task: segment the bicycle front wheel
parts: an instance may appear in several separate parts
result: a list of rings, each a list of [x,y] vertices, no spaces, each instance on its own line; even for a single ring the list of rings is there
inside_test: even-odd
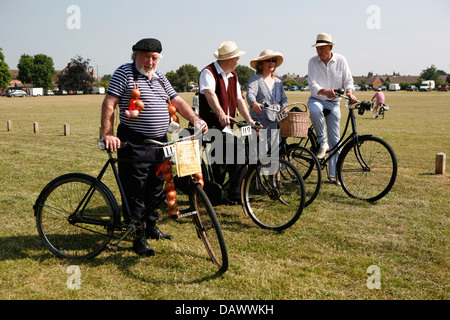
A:
[[[337,167],[338,177],[345,192],[351,197],[371,202],[377,201],[386,195],[391,189],[395,182],[397,174],[398,166],[396,156],[393,150],[388,143],[379,138],[371,136],[359,136],[357,145],[355,142],[348,143],[344,148],[338,160]]]
[[[284,159],[273,160],[267,164],[260,164],[248,172],[243,182],[243,186],[241,190],[245,213],[261,228],[279,231],[287,228],[293,225],[299,218],[304,208],[306,196],[303,180],[300,174],[293,164]]]
[[[199,185],[195,185],[194,189],[190,197],[197,214],[193,216],[193,220],[198,236],[202,240],[208,254],[213,264],[217,265],[219,268],[219,272],[225,272],[228,268],[228,257],[225,242],[221,228],[213,207],[210,202],[206,194]]]
[[[46,247],[57,256],[63,258],[69,258],[86,259],[94,257],[104,250],[105,246],[109,243],[114,231],[112,224],[114,213],[118,206],[110,191],[103,183],[99,182],[93,177],[87,175],[74,173],[59,177],[50,182],[42,191],[34,207],[38,232]]]

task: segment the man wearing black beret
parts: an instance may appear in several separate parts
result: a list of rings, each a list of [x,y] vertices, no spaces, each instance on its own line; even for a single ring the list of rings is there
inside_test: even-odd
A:
[[[139,40],[132,48],[132,62],[120,66],[114,73],[112,77],[102,105],[101,123],[102,127],[102,134],[106,147],[113,152],[117,150],[119,159],[149,160],[155,163],[142,163],[130,161],[125,162],[119,161],[119,175],[132,216],[139,219],[145,215],[147,208],[151,207],[152,201],[162,194],[164,181],[161,173],[156,174],[156,163],[164,161],[165,158],[162,149],[156,149],[152,146],[142,143],[147,139],[152,139],[164,142],[168,140],[167,131],[170,119],[168,109],[168,99],[175,106],[179,114],[190,121],[196,127],[203,125],[204,121],[197,117],[190,106],[178,95],[164,75],[156,69],[161,58],[162,46],[159,40],[151,38]],[[133,244],[133,251],[142,256],[150,256],[155,255],[155,251],[148,245],[147,238],[157,239],[172,239],[173,237],[160,231],[156,225],[156,221],[160,218],[160,214],[151,212],[149,219],[143,222],[145,233],[141,238],[135,240]],[[131,98],[131,91],[136,88],[140,91],[139,99],[144,102],[144,107],[139,113],[137,117],[129,117],[126,112],[129,108],[128,102]],[[120,123],[117,130],[117,137],[114,133],[114,110],[119,105],[119,115]],[[127,142],[127,147],[118,150],[122,142]]]

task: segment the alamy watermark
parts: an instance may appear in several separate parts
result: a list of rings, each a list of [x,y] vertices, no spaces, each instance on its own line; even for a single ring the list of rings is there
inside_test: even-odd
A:
[[[370,30],[377,30],[381,29],[381,10],[379,6],[375,5],[371,5],[366,9],[366,13],[369,14],[369,15],[366,21],[367,28]]]
[[[81,29],[81,10],[79,6],[75,5],[71,5],[67,7],[66,12],[69,16],[66,20],[66,25],[69,30],[77,30]]]
[[[72,265],[68,267],[67,266],[66,273],[71,275],[67,278],[66,284],[67,288],[71,290],[77,290],[81,289],[81,269],[76,265]]]
[[[367,269],[366,273],[371,275],[367,278],[367,282],[366,284],[368,289],[372,290],[375,289],[380,289],[381,287],[381,270],[379,266],[375,265],[370,265]]]

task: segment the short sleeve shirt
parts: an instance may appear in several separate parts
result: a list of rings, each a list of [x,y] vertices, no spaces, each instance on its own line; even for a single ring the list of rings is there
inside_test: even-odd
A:
[[[118,103],[120,110],[119,118],[121,122],[131,129],[149,138],[158,138],[162,137],[166,134],[169,121],[169,115],[167,106],[168,98],[173,99],[178,95],[167,79],[161,72],[157,71],[151,80],[139,73],[135,68],[133,63],[127,63],[118,68],[114,73],[110,81],[107,93],[119,99]],[[143,101],[145,106],[137,118],[129,119],[125,116],[125,112],[128,108],[128,102],[131,98],[131,91],[135,86],[134,75],[136,71],[137,77],[136,84],[141,93],[139,99]]]

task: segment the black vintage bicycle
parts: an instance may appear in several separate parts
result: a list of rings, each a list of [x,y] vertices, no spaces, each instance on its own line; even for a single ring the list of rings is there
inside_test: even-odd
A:
[[[370,202],[374,202],[382,198],[390,191],[394,184],[396,179],[398,168],[397,158],[392,148],[387,142],[380,138],[370,135],[359,135],[356,121],[355,110],[361,115],[370,110],[371,106],[371,102],[359,101],[352,105],[349,102],[349,98],[343,95],[344,90],[338,89],[336,95],[346,99],[346,105],[349,111],[345,127],[340,139],[336,146],[327,151],[327,156],[319,160],[322,170],[326,168],[327,164],[331,157],[341,150],[336,165],[337,178],[346,194],[351,197]],[[297,144],[310,149],[317,155],[319,147],[313,125],[308,130],[308,137],[300,140]],[[348,136],[346,135],[350,124],[351,126],[351,131]]]
[[[262,127],[242,121],[240,122],[230,119],[241,131],[240,141],[244,147],[245,165],[233,175],[241,175],[242,170],[247,171],[241,185],[241,201],[244,212],[261,228],[279,231],[290,227],[299,219],[305,206],[306,197],[304,183],[301,175],[294,165],[285,159],[260,156],[257,150],[257,135],[256,130]],[[219,205],[225,203],[233,203],[232,199],[228,199],[226,191],[230,188],[233,177],[229,177],[223,185],[216,184],[212,171],[209,151],[205,150],[202,165],[203,176],[205,184],[204,188],[214,205]],[[205,149],[214,142],[204,138],[203,143]]]
[[[153,212],[165,205],[166,199],[165,193],[155,201],[154,205],[141,220],[131,217],[129,209],[119,177],[116,163],[121,160],[114,157],[107,149],[108,159],[97,177],[79,173],[72,173],[63,175],[52,180],[41,192],[34,206],[34,210],[38,232],[46,247],[55,255],[62,258],[86,259],[95,257],[108,247],[117,248],[121,241],[132,241],[142,236],[144,232],[142,222]],[[183,177],[174,177],[175,186],[178,191],[181,186],[186,193],[187,206],[178,217],[191,219],[194,225],[195,233],[203,243],[208,255],[208,259],[219,268],[219,272],[225,272],[228,268],[228,257],[224,237],[213,207],[204,191],[193,176],[188,175]],[[122,212],[112,191],[101,181],[109,166],[111,168],[119,189],[122,202]],[[201,136],[201,129],[195,135],[164,143],[146,139],[146,143],[157,144],[161,147],[171,148],[175,143],[191,139],[195,139]],[[104,141],[99,139],[99,149],[105,150]]]
[[[314,152],[298,143],[292,142],[293,140],[286,137],[282,137],[279,147],[279,156],[285,159],[295,166],[296,168],[302,176],[304,184],[306,197],[305,208],[311,204],[315,200],[319,193],[322,182],[321,166]],[[266,102],[261,108],[279,113],[281,111],[270,107]],[[293,105],[298,105],[303,103],[292,103],[283,108],[282,110],[286,110]],[[297,112],[301,112],[299,108]]]

